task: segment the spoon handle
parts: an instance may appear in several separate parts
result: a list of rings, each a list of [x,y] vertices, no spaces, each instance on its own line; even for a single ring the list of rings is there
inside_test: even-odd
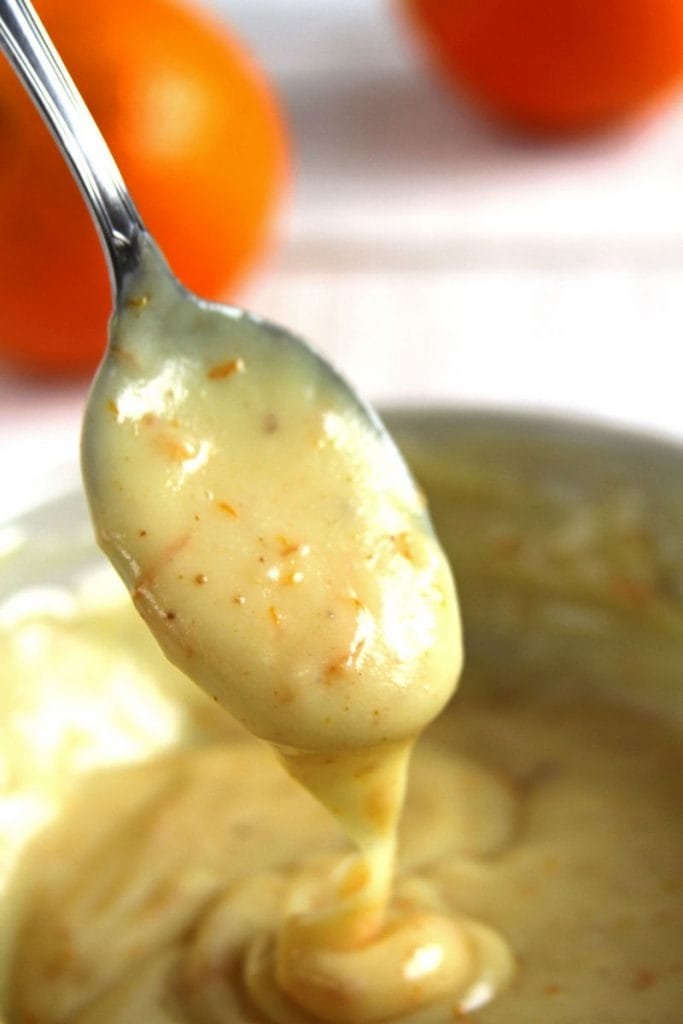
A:
[[[106,254],[115,300],[126,276],[139,262],[141,239],[147,232],[104,139],[39,19],[29,0],[0,0],[0,45],[42,115],[67,161],[96,224]]]

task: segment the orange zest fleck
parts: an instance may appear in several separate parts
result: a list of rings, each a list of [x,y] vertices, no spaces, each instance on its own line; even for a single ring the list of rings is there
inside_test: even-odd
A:
[[[211,380],[217,380],[224,379],[244,371],[244,361],[238,357],[213,366],[207,373],[207,377]]]
[[[281,555],[285,557],[297,553],[301,547],[298,543],[289,541],[284,535],[278,535],[276,539],[279,546]]]
[[[281,578],[281,583],[284,585],[297,585],[304,581],[304,573],[300,571],[294,571]]]
[[[232,505],[225,501],[216,501],[216,507],[221,511],[231,518],[236,519],[238,518],[238,513],[236,509]]]
[[[393,539],[397,552],[408,561],[412,561],[414,556],[413,550],[411,544],[411,539],[409,533],[404,532],[393,536]]]
[[[638,971],[633,979],[631,986],[633,991],[643,991],[648,989],[657,983],[658,977],[655,972],[647,968],[643,968]]]
[[[137,359],[129,349],[121,347],[120,345],[115,344],[110,347],[110,354],[119,365],[132,369],[139,368],[139,363]]]
[[[196,457],[197,453],[196,446],[190,441],[174,435],[171,431],[162,427],[153,437],[153,442],[162,455],[174,462],[186,462]],[[142,419],[142,423],[146,426],[153,426],[159,422],[153,414],[146,414]]]

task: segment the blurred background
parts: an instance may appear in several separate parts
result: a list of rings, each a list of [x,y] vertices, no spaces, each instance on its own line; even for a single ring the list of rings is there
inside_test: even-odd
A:
[[[589,131],[527,131],[493,117],[434,73],[417,30],[390,0],[195,0],[194,5],[229,25],[266,72],[283,114],[291,168],[283,200],[271,214],[274,238],[238,284],[223,291],[235,301],[289,326],[321,349],[368,398],[380,405],[482,405],[579,415],[683,439],[683,343],[683,95],[668,83],[660,102]],[[0,420],[3,485],[0,489],[0,519],[77,480],[78,431],[89,374],[18,368],[15,356],[0,355]]]

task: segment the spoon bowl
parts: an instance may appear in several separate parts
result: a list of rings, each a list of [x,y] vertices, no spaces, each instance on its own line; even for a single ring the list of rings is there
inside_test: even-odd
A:
[[[99,542],[126,583],[137,606],[169,658],[258,735],[283,747],[307,750],[369,746],[411,738],[442,709],[454,689],[461,661],[457,607],[450,570],[433,532],[422,495],[383,424],[330,365],[293,334],[243,311],[201,300],[178,284],[146,229],[102,137],[27,0],[0,0],[0,40],[69,162],[98,228],[109,267],[115,301],[109,343],[86,408],[82,449],[83,478]]]

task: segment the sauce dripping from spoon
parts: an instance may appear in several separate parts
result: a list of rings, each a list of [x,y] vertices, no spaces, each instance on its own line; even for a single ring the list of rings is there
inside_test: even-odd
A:
[[[323,1020],[361,1023],[395,1018],[452,990],[455,998],[484,985],[488,999],[511,970],[505,945],[484,929],[443,919],[426,908],[393,909],[390,900],[396,833],[410,751],[418,734],[443,708],[455,688],[461,664],[460,628],[453,580],[418,489],[383,425],[330,366],[290,332],[234,308],[195,298],[176,281],[142,223],[104,142],[26,0],[0,0],[0,35],[10,58],[32,93],[69,161],[100,231],[111,272],[115,301],[109,345],[89,398],[83,429],[83,476],[98,539],[166,655],[257,736],[271,743],[288,771],[331,810],[359,851],[301,893],[276,938],[259,954],[260,971],[274,980],[288,1002]]]

